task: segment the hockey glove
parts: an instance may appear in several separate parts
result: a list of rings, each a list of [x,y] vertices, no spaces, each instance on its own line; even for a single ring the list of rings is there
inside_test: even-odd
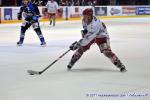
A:
[[[25,18],[26,21],[31,22],[32,21],[32,17],[28,16]]]
[[[83,30],[81,30],[82,38],[86,35],[88,31],[85,29]]]
[[[80,46],[80,45],[77,41],[73,43],[72,43],[70,47],[69,46],[70,50],[74,50],[73,51],[79,48]]]
[[[31,18],[35,21],[38,21],[39,17],[37,16],[33,16],[33,18]]]
[[[22,19],[22,16],[19,12],[17,16],[19,21],[20,20]]]

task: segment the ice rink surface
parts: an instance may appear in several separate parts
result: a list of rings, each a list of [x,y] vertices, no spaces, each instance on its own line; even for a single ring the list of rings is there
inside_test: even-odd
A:
[[[81,38],[80,30],[82,29],[81,21],[72,21],[58,22],[55,27],[49,26],[47,22],[41,23],[41,27],[42,31],[47,43],[47,47],[41,47],[40,42],[38,38],[32,28],[27,31],[24,43],[24,45],[20,47],[16,46],[16,42],[19,40],[20,24],[10,24],[0,25],[0,100],[150,100],[150,18],[126,18],[128,19],[123,19],[103,20],[107,26],[110,36],[111,48],[126,66],[128,71],[125,73],[120,73],[118,69],[102,54],[99,51],[98,47],[95,45],[91,46],[90,50],[86,52],[83,56],[75,65],[71,71],[67,71],[66,67],[72,56],[74,52],[71,51],[45,72],[41,75],[36,75],[34,76],[28,75],[27,70],[30,69],[40,71],[42,70],[68,49],[69,45],[75,41]]]

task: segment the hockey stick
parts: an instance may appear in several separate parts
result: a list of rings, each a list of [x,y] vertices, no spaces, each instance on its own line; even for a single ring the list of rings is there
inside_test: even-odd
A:
[[[68,50],[60,56],[54,61],[44,69],[42,71],[38,71],[28,70],[26,71],[31,75],[39,75],[46,71],[46,70],[54,64],[59,60],[70,51],[70,49]]]

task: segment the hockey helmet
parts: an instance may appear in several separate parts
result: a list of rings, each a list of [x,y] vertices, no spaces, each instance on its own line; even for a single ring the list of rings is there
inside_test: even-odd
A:
[[[23,4],[27,5],[30,1],[31,0],[23,0],[23,2],[22,0]]]
[[[93,16],[93,9],[91,8],[86,8],[83,12],[82,14],[84,15],[88,15]]]

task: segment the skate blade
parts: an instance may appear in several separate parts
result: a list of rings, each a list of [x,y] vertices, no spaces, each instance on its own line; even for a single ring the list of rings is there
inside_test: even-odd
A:
[[[17,44],[17,46],[22,46],[22,44]]]
[[[46,44],[42,45],[40,46],[42,47],[46,47]]]

